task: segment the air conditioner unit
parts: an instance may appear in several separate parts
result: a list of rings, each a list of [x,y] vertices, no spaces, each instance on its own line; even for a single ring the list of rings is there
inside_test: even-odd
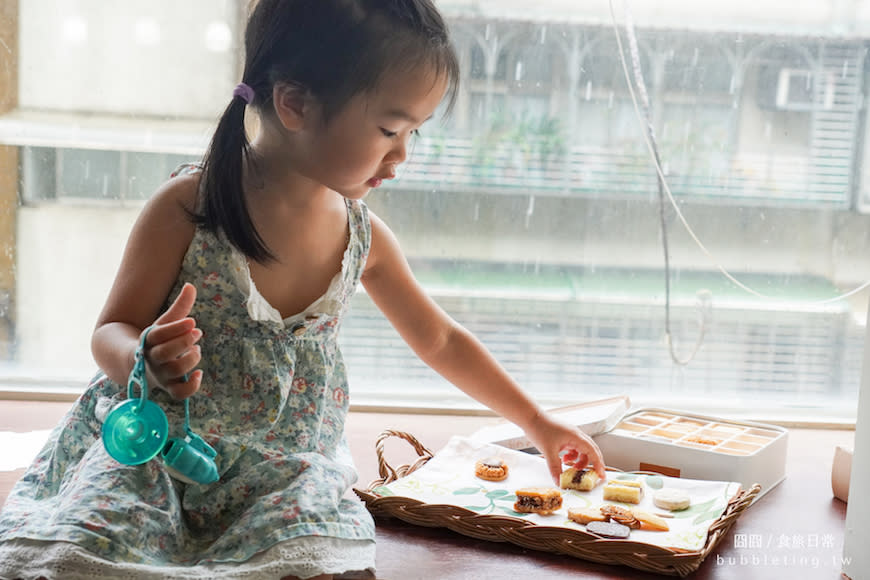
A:
[[[834,74],[826,71],[814,71],[809,69],[787,68],[776,68],[768,66],[759,70],[757,99],[759,107],[766,110],[792,111],[828,110],[833,108],[835,91]]]
[[[819,72],[817,73],[807,69],[798,69],[782,68],[779,73],[776,96],[776,105],[778,109],[800,111],[822,108],[826,110],[833,108],[834,96],[834,81],[832,73]]]

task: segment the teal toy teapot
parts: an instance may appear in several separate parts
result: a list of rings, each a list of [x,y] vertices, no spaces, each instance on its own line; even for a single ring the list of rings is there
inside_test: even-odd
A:
[[[169,428],[167,417],[159,405],[149,400],[144,351],[146,338],[152,327],[148,327],[143,334],[135,355],[135,362],[128,380],[128,400],[117,405],[107,416],[102,426],[102,440],[109,455],[120,463],[131,465],[141,465],[160,455],[172,477],[188,483],[209,484],[219,480],[219,475],[215,461],[216,451],[190,428],[189,399],[185,399],[184,437],[168,438]],[[140,388],[140,398],[134,398],[134,386]]]

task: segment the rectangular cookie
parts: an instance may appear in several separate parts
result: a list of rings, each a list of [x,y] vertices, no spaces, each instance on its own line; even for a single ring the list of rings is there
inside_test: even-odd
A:
[[[603,487],[603,499],[609,501],[615,501],[624,503],[639,504],[643,496],[643,484],[639,482],[633,481],[611,480]]]
[[[608,520],[601,512],[600,508],[591,508],[585,507],[583,508],[568,508],[568,519],[576,523],[585,525],[593,521],[603,522]]]
[[[599,483],[600,479],[597,473],[594,469],[579,469],[572,467],[562,472],[560,476],[560,487],[564,489],[572,489],[582,491],[590,491]]]
[[[665,519],[657,515],[634,508],[632,508],[631,512],[635,518],[641,523],[641,529],[646,529],[652,531],[669,531],[669,525]]]
[[[552,488],[538,487],[529,487],[516,490],[515,494],[517,499],[514,505],[514,510],[521,513],[537,513],[543,515],[549,515],[562,507],[562,496],[560,491]]]

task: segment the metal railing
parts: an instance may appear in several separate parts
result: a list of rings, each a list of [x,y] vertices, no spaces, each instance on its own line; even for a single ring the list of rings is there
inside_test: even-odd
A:
[[[647,153],[633,149],[574,145],[562,150],[551,150],[539,143],[483,145],[471,138],[422,138],[415,144],[407,165],[393,186],[399,188],[495,194],[524,194],[583,197],[635,198],[656,195],[657,177]],[[674,195],[689,200],[779,206],[847,208],[850,204],[850,165],[837,159],[823,160],[798,155],[741,153],[726,159],[720,154],[699,152],[688,158],[677,156],[668,169],[667,180]]]

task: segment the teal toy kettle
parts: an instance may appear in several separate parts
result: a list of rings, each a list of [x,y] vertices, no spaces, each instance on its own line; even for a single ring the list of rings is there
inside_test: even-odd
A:
[[[117,405],[107,416],[102,426],[102,440],[107,453],[120,463],[127,465],[141,465],[160,455],[171,475],[179,480],[196,484],[209,484],[219,480],[219,475],[215,461],[216,451],[190,429],[189,399],[184,399],[185,413],[184,427],[185,437],[168,438],[169,428],[167,417],[159,405],[149,400],[144,351],[146,338],[152,327],[148,327],[143,334],[135,355],[135,362],[128,381],[128,400]],[[134,398],[134,386],[140,388],[140,398]]]

